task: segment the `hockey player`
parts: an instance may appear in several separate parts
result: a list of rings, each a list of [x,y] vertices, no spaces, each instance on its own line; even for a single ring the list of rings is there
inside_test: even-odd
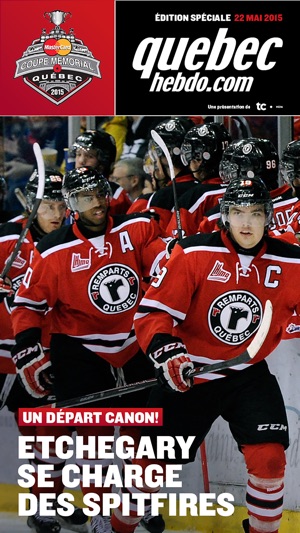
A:
[[[290,282],[300,270],[300,248],[267,235],[267,228],[272,218],[273,206],[269,191],[259,178],[238,178],[229,184],[221,200],[222,230],[211,234],[199,234],[185,238],[175,246],[171,257],[140,303],[134,322],[138,340],[155,368],[159,383],[150,394],[149,406],[163,406],[164,422],[162,427],[145,428],[144,434],[150,435],[155,446],[157,435],[184,436],[196,435],[188,460],[183,459],[178,448],[173,463],[192,462],[200,444],[219,415],[226,420],[243,456],[248,470],[247,503],[249,518],[243,522],[244,530],[250,533],[278,533],[283,506],[285,463],[285,449],[289,446],[288,423],[281,391],[265,360],[281,341],[285,322],[290,318],[291,309],[299,310],[300,289]],[[272,322],[267,337],[252,362],[194,378],[194,387],[184,373],[187,369],[233,358],[245,350],[261,322],[266,299],[273,303]],[[132,515],[130,522],[118,509],[111,521],[116,532],[133,532],[138,519]],[[150,462],[146,459],[135,461],[144,467]],[[155,491],[148,486],[147,492]]]
[[[165,257],[165,243],[160,237],[161,232],[158,224],[150,214],[116,215],[110,217],[109,208],[111,193],[109,181],[97,171],[89,167],[80,167],[64,175],[63,190],[68,207],[78,215],[78,220],[45,238],[38,244],[26,285],[22,284],[14,301],[12,318],[16,342],[13,354],[17,369],[26,387],[34,394],[44,385],[39,382],[38,369],[42,360],[40,339],[43,316],[52,308],[51,362],[54,375],[54,391],[58,401],[118,386],[124,379],[131,382],[153,376],[153,369],[139,348],[133,326],[133,318],[142,295],[141,283],[143,276],[153,276],[159,272],[159,262]],[[86,438],[91,435],[113,435],[113,428],[109,426],[83,426],[77,428],[77,433]],[[92,533],[109,533],[111,529],[109,517],[98,515],[91,519]],[[145,407],[149,392],[141,391],[131,396],[127,403],[122,401],[122,405]],[[82,488],[83,493],[96,492],[101,500],[103,492],[111,492],[109,487],[91,486]],[[105,471],[107,459],[89,459],[90,466],[101,464]],[[100,406],[117,406],[119,399],[100,402]],[[139,429],[133,427],[126,430],[137,434]],[[164,530],[164,524],[161,519],[159,532]]]
[[[43,198],[24,242],[8,273],[9,277],[4,280],[0,287],[0,318],[1,322],[0,345],[0,361],[1,407],[7,406],[10,411],[14,413],[17,422],[17,411],[19,407],[36,407],[45,403],[45,396],[51,392],[52,378],[47,369],[47,355],[40,364],[45,366],[40,378],[43,386],[33,397],[23,385],[20,379],[15,379],[16,369],[11,357],[11,350],[14,345],[14,337],[11,320],[11,308],[14,294],[19,288],[33,255],[35,246],[42,237],[61,227],[64,221],[66,213],[66,206],[62,193],[62,174],[54,169],[47,169],[45,173],[45,186]],[[3,269],[5,262],[11,254],[32,210],[38,187],[38,172],[34,171],[25,188],[26,210],[23,216],[19,217],[0,226],[0,268]],[[51,533],[60,531],[61,525],[55,518],[44,518],[38,513],[28,518],[28,526],[32,528],[39,533]],[[53,474],[54,491],[57,495],[64,491],[61,474],[64,463],[55,456],[53,448],[51,449],[49,459],[43,462],[56,465]],[[87,518],[77,507],[74,514],[61,522],[65,528],[85,531]],[[30,427],[26,428],[19,426],[19,432],[37,436],[50,434],[57,437],[63,433],[62,428]],[[49,350],[49,342],[50,314],[43,321],[42,332],[42,343],[46,355]],[[37,446],[35,452],[35,457],[31,463],[36,467],[40,462],[40,452]],[[36,496],[47,490],[36,485],[30,491]]]
[[[164,231],[172,215],[172,211],[174,207],[174,195],[170,172],[166,157],[160,147],[155,141],[150,141],[148,151],[154,166],[153,179],[155,183],[156,191],[148,198],[142,198],[134,203],[127,212],[133,212],[142,211],[148,209],[154,210],[159,217],[159,223]],[[185,192],[196,185],[192,174],[189,170],[185,169],[180,157],[181,149],[181,145],[188,130],[194,125],[193,121],[186,117],[175,117],[160,122],[154,129],[161,137],[169,150],[174,169],[176,192],[178,198]]]
[[[222,123],[214,122],[208,122],[207,124],[192,127],[187,133],[181,146],[181,158],[183,163],[192,173],[197,185],[186,192],[180,198],[178,202],[178,206],[180,213],[182,227],[186,236],[196,233],[199,224],[206,212],[218,203],[225,190],[224,185],[219,175],[219,164],[224,150],[228,147],[232,140],[228,131]],[[176,212],[174,212],[167,226],[166,231],[167,235],[171,237],[177,237],[176,224]]]
[[[222,159],[220,175],[225,184],[239,177],[246,179],[256,177],[260,177],[264,182],[270,192],[273,203],[273,219],[269,226],[269,230],[275,235],[279,236],[285,231],[287,222],[294,204],[297,200],[293,194],[292,188],[286,182],[279,186],[279,158],[278,153],[272,142],[267,139],[250,137],[239,141],[233,146],[233,150],[228,157],[228,149],[223,153],[227,159],[225,165]],[[218,222],[220,218],[220,206],[216,205],[215,207],[208,211],[198,227],[197,231],[204,232],[209,232],[218,229]],[[297,242],[290,231],[290,235],[285,235],[285,238],[291,242]]]
[[[71,149],[75,159],[75,168],[83,166],[89,166],[96,169],[108,179],[116,158],[116,146],[113,136],[102,130],[87,130],[76,137]],[[111,214],[124,214],[131,205],[132,201],[127,193],[121,186],[116,183],[111,183],[112,195],[110,208]]]

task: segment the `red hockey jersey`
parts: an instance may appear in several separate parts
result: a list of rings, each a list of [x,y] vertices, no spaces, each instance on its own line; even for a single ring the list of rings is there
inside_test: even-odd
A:
[[[269,192],[273,202],[273,218],[270,224],[270,230],[276,233],[274,234],[278,236],[280,231],[286,231],[288,221],[289,221],[295,205],[298,199],[293,196],[292,188],[285,184],[284,185]],[[220,213],[220,209],[219,205],[215,205],[210,211],[208,211],[201,221],[197,231],[208,233],[219,229],[218,224]],[[290,242],[292,242],[291,238]]]
[[[11,309],[14,301],[14,297],[4,298],[0,305],[0,373],[7,374],[15,373],[15,366],[11,358],[11,349],[15,342],[12,324]],[[31,226],[31,231],[29,230],[23,243],[8,273],[8,276],[11,280],[15,294],[20,286],[27,269],[33,258],[35,247],[40,237],[35,239],[33,237],[34,233]],[[3,270],[4,265],[14,249],[22,231],[28,219],[21,216],[4,224],[0,225],[0,269]],[[50,316],[49,314],[43,319],[41,341],[44,349],[49,349],[50,339],[49,333],[50,323]]]
[[[268,356],[276,347],[282,338],[285,327],[293,311],[299,312],[300,304],[300,286],[292,282],[300,271],[300,247],[292,245],[275,238],[266,237],[262,248],[255,257],[238,254],[226,232],[222,230],[211,234],[200,234],[188,237],[175,245],[170,259],[163,268],[160,276],[153,282],[142,300],[134,322],[138,340],[145,352],[154,335],[158,333],[166,333],[175,335],[181,338],[185,344],[192,360],[201,365],[230,359],[239,355],[245,350],[260,325],[266,300],[271,300],[273,307],[273,315],[271,327],[266,339],[253,362],[257,362]],[[195,383],[224,377],[228,372],[224,371],[196,378]],[[240,365],[233,368],[229,372],[241,370],[248,365]]]
[[[133,325],[133,317],[142,296],[142,278],[151,276],[159,271],[159,262],[165,258],[165,243],[160,236],[161,231],[157,222],[148,214],[135,214],[109,217],[105,233],[95,236],[80,230],[80,221],[55,231],[43,238],[37,246],[33,261],[15,298],[12,313],[13,326],[15,335],[27,329],[40,326],[43,318],[51,309],[52,321],[51,333],[65,334],[74,338],[84,346],[109,362],[115,367],[123,366],[139,349]]]
[[[226,189],[220,177],[210,178],[201,183],[197,183],[195,187],[181,196],[178,202],[178,207],[180,211],[181,223],[185,235],[188,236],[197,233],[199,225],[205,214],[208,211],[218,204]],[[176,228],[176,214],[173,209],[172,216],[166,228],[166,234],[172,238],[177,237]]]
[[[10,352],[14,342],[14,338],[11,319],[11,305],[14,297],[10,297],[5,299],[0,304],[0,373],[7,374],[15,373],[15,366],[11,358]],[[13,251],[23,229],[28,219],[21,217],[16,221],[10,221],[0,225],[0,271],[2,271],[7,260]],[[29,231],[22,246],[9,271],[8,275],[12,282],[13,288],[16,291],[20,285],[29,264],[34,248],[34,243],[30,231]]]
[[[146,207],[144,208],[155,212],[159,217],[159,223],[162,229],[165,230],[172,216],[174,209],[174,193],[171,179],[166,186],[154,192],[148,199]],[[197,184],[191,173],[185,175],[183,171],[175,177],[175,185],[177,200],[188,191],[196,186]],[[141,207],[141,202],[139,202]]]

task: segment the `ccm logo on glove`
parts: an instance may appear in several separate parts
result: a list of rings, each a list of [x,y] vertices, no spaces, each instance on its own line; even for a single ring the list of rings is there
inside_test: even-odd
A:
[[[12,358],[14,363],[17,365],[18,361],[22,359],[24,357],[31,354],[32,353],[40,353],[40,346],[38,343],[37,345],[28,347],[25,349],[20,351],[15,355]]]
[[[188,355],[187,350],[185,345],[179,337],[175,337],[170,334],[161,333],[154,336],[148,348],[147,355],[151,362],[154,363],[156,376],[159,384],[167,391],[171,392],[185,392],[189,390],[192,385],[192,379],[185,375],[187,371],[194,368],[194,366]]]
[[[165,353],[167,353],[177,349],[183,349],[184,352],[186,352],[186,348],[184,344],[181,342],[174,342],[169,344],[161,346],[159,349],[153,352],[152,351],[151,357],[152,355],[153,359],[156,359]]]
[[[53,377],[51,367],[50,356],[49,352],[44,352],[40,343],[38,341],[35,345],[33,341],[29,347],[15,345],[12,349],[12,358],[16,366],[17,373],[26,391],[34,398],[42,398],[52,393]]]

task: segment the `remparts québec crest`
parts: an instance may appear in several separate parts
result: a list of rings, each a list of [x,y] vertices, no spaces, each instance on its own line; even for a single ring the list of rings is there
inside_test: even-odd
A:
[[[101,78],[99,67],[100,62],[94,58],[92,53],[84,43],[75,36],[74,28],[70,28],[67,33],[59,26],[72,16],[70,12],[58,10],[44,13],[44,17],[56,26],[48,33],[43,28],[40,38],[34,40],[23,54],[22,58],[16,61],[17,66],[14,78],[22,76],[25,83],[43,96],[57,105],[63,102],[91,82],[94,77]]]

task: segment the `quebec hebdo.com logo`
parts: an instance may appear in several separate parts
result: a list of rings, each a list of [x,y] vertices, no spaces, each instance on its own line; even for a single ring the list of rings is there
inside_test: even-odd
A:
[[[141,71],[140,78],[150,80],[149,87],[149,92],[178,92],[182,91],[189,92],[250,92],[254,81],[254,76],[216,76],[214,72],[223,71],[228,67],[232,67],[237,71],[242,73],[255,67],[262,72],[269,71],[275,67],[276,63],[271,57],[274,48],[283,48],[283,40],[279,37],[272,37],[266,40],[261,44],[259,39],[252,37],[245,38],[238,45],[235,38],[228,35],[228,28],[220,28],[213,42],[209,37],[199,37],[191,42],[189,38],[181,37],[177,43],[175,37],[147,37],[140,42],[135,52],[132,64],[134,70]],[[170,71],[176,72],[175,76],[170,76]],[[202,75],[204,70],[211,75]],[[189,72],[194,74],[190,76],[185,75]]]
[[[22,76],[25,83],[46,98],[58,105],[83,88],[92,81],[93,77],[101,78],[99,67],[100,62],[93,57],[92,53],[82,41],[75,37],[74,29],[71,27],[68,34],[59,26],[72,16],[70,12],[58,10],[44,13],[44,17],[49,19],[55,26],[48,34],[44,28],[39,38],[34,40],[23,54],[22,58],[16,61],[17,66],[14,78]]]

